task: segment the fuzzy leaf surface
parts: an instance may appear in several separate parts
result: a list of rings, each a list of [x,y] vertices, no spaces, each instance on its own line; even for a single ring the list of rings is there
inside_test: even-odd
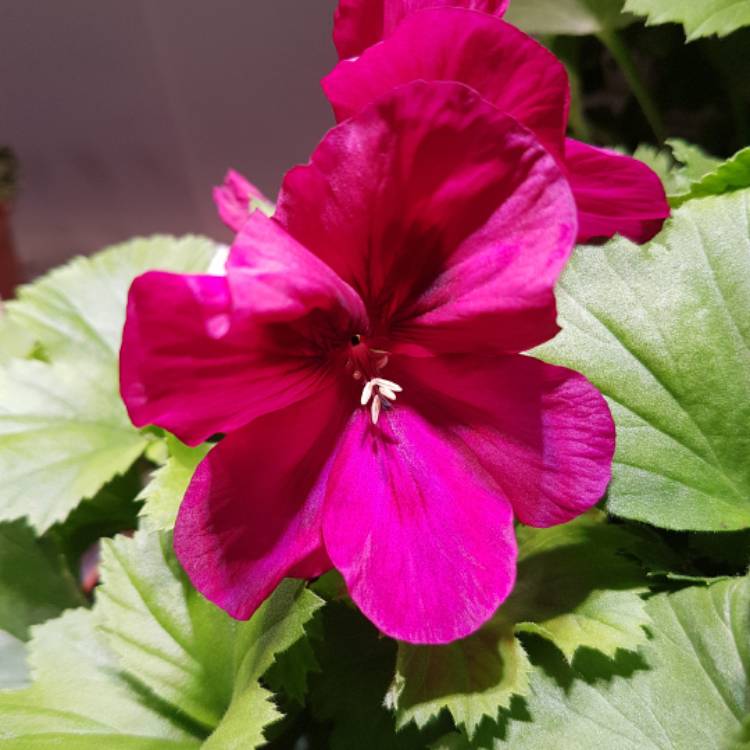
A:
[[[613,480],[608,493],[608,509],[616,515],[678,530],[729,531],[750,527],[750,431],[750,287],[750,190],[693,200],[676,210],[663,231],[651,242],[640,247],[618,237],[602,247],[579,246],[556,289],[563,332],[535,352],[540,357],[581,371],[600,389],[610,403],[618,431]]]
[[[495,750],[557,750],[568,747],[586,750],[613,748],[620,750],[693,750],[725,750],[741,747],[743,731],[746,735],[750,705],[750,577],[723,580],[708,587],[692,587],[673,594],[656,596],[648,602],[648,611],[653,623],[653,637],[640,653],[608,664],[593,659],[581,660],[571,668],[554,661],[554,654],[540,654],[540,668],[534,671],[531,696],[523,707],[511,714],[495,740]]]
[[[17,360],[0,369],[0,481],[0,521],[26,517],[39,534],[66,517],[82,499],[93,497],[113,476],[125,472],[145,448],[146,440],[130,423],[118,395],[114,368],[92,359],[80,357],[72,361],[62,360],[51,364],[34,360]]]

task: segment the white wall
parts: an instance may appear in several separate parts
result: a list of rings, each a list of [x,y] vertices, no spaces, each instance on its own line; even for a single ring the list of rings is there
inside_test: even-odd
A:
[[[330,35],[334,0],[0,0],[0,142],[13,146],[21,159],[22,187],[14,216],[17,249],[28,278],[76,253],[87,253],[137,234],[201,232],[226,240],[228,236],[215,217],[209,190],[232,165],[274,195],[284,170],[306,158],[333,119],[317,82],[336,61]]]

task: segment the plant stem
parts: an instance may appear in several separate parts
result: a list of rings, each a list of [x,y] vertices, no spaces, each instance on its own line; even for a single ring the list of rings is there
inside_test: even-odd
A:
[[[614,29],[606,29],[596,35],[599,39],[610,52],[620,67],[646,119],[658,142],[662,143],[666,137],[660,113],[655,103],[643,82],[633,60],[629,50],[618,34]]]

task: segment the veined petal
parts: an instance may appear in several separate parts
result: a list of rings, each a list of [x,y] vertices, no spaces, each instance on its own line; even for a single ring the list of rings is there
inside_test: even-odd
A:
[[[246,221],[231,248],[226,268],[233,301],[238,308],[249,311],[255,321],[262,321],[276,324],[283,322],[313,342],[332,337],[348,341],[350,336],[368,328],[367,317],[363,302],[359,295],[328,266],[291,236],[281,224],[257,211]]]
[[[234,170],[229,170],[226,175],[223,184],[214,188],[213,193],[213,198],[220,216],[225,225],[233,231],[238,232],[246,221],[252,210],[252,203],[255,201],[266,204],[271,204],[262,192],[242,175]]]
[[[226,437],[208,454],[195,473],[180,509],[175,529],[174,543],[177,556],[192,582],[201,593],[236,618],[247,620],[284,577],[318,575],[330,566],[322,545],[321,508],[332,455],[351,408],[351,402],[341,398],[335,385],[287,408],[260,418],[247,427]]]
[[[447,442],[470,454],[493,478],[512,505],[516,518],[528,525],[546,527],[566,522],[586,511],[602,498],[610,480],[615,441],[614,423],[604,397],[581,375],[567,369],[546,364],[530,357],[519,355],[503,357],[473,357],[393,358],[393,374],[404,383],[404,394],[400,401],[427,415]]]
[[[646,242],[659,232],[670,211],[662,182],[653,170],[639,160],[600,148],[594,147],[568,138],[565,143],[566,163],[568,177],[579,211],[579,241],[584,242],[600,238],[607,238],[617,233],[637,242]]]
[[[502,111],[507,112],[532,131],[543,145],[558,158],[563,157],[569,102],[569,87],[565,68],[555,56],[526,34],[496,17],[459,8],[442,8],[425,10],[408,16],[384,42],[368,49],[357,59],[343,61],[321,82],[340,122],[395,87],[416,80],[461,82],[469,86]]]
[[[261,414],[286,405],[313,392],[325,380],[325,371],[303,353],[280,348],[278,340],[243,315],[238,315],[233,307],[226,277],[190,276],[151,271],[135,279],[130,291],[120,359],[120,391],[132,421],[138,427],[155,424],[176,434],[186,443],[196,445],[214,434],[237,429]]]
[[[133,422],[138,426],[154,424],[172,431],[188,444],[197,444],[214,434],[235,430],[259,416],[291,404],[321,388],[330,376],[326,348],[348,340],[349,334],[366,329],[366,315],[360,298],[317,258],[296,243],[279,226],[258,211],[246,220],[233,246],[227,264],[227,276],[187,276],[154,272],[138,277],[131,287],[121,353],[121,392]]]
[[[334,42],[341,58],[353,57],[360,54],[368,47],[388,36],[405,17],[411,13],[425,8],[438,7],[462,7],[502,17],[510,0],[340,0],[334,19]]]
[[[377,426],[372,424],[366,412],[360,408],[351,419],[330,472],[323,513],[324,544],[336,568],[343,574],[351,596],[364,614],[383,632],[397,639],[414,643],[445,643],[469,635],[489,619],[511,590],[515,579],[516,548],[510,504],[472,457],[446,441],[436,425],[406,406],[383,409]]]
[[[444,82],[415,82],[394,90],[330,132],[316,150],[309,165],[291,170],[283,184],[276,219],[291,235],[321,258],[358,292],[368,308],[372,328],[392,335],[411,347],[439,351],[491,350],[521,351],[548,339],[557,331],[553,286],[573,246],[576,233],[575,207],[567,182],[555,161],[527,130],[462,84]]]

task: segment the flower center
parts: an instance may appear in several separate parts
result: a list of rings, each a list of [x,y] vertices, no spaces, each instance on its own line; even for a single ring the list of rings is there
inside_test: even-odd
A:
[[[356,381],[365,381],[360,399],[361,406],[370,405],[370,415],[373,424],[377,424],[382,409],[391,405],[403,389],[397,383],[380,377],[380,373],[389,362],[389,354],[384,350],[371,348],[363,343],[361,334],[353,335],[350,341],[351,346],[350,353],[346,366]]]

